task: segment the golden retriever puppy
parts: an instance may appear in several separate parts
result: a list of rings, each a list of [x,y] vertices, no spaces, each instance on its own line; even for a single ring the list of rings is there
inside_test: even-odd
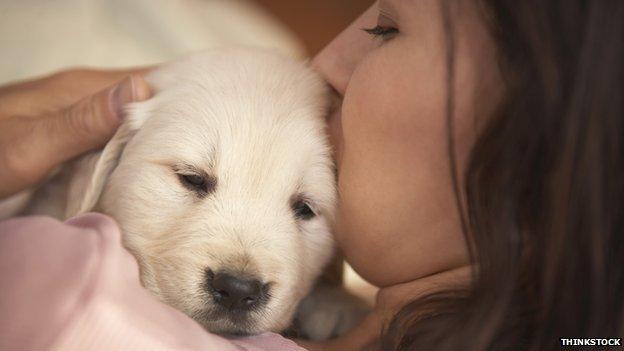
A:
[[[332,255],[333,242],[329,226],[335,203],[334,171],[323,118],[328,104],[325,85],[317,75],[303,65],[267,51],[252,49],[226,49],[205,52],[165,65],[148,74],[146,79],[156,93],[151,99],[126,106],[127,117],[113,138],[101,151],[84,156],[66,167],[54,178],[32,195],[23,213],[45,213],[67,218],[90,210],[111,215],[120,225],[125,246],[139,261],[143,285],[162,301],[184,312],[213,332],[243,334],[282,330],[289,325],[298,306]]]

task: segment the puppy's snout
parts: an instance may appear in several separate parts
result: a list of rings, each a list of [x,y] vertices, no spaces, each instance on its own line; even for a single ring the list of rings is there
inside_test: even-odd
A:
[[[267,290],[267,286],[262,284],[260,280],[252,278],[245,278],[222,272],[207,277],[208,280],[207,285],[216,303],[221,306],[229,310],[247,311],[258,307],[265,303],[268,298]]]

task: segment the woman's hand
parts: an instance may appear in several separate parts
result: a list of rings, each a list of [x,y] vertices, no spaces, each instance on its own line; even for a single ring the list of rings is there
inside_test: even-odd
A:
[[[0,199],[30,187],[43,179],[58,165],[89,150],[100,148],[109,140],[123,119],[122,106],[129,102],[146,100],[150,95],[150,89],[141,77],[142,70],[118,71],[72,70],[55,74],[51,76],[21,83],[0,87]]]

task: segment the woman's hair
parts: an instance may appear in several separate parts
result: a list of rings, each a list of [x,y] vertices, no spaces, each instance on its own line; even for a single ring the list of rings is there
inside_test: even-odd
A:
[[[560,350],[562,338],[621,338],[624,331],[624,1],[594,0],[482,0],[498,52],[506,90],[505,99],[474,146],[466,173],[458,175],[465,180],[466,205],[461,211],[465,224],[465,233],[474,267],[472,284],[466,290],[448,291],[430,295],[408,304],[397,314],[384,332],[381,343],[385,350]],[[443,5],[448,30],[448,66],[452,83],[454,59],[453,48],[452,3]],[[453,117],[449,111],[449,129]]]

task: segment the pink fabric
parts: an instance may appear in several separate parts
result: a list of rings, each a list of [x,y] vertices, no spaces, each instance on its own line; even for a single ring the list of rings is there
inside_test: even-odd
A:
[[[261,351],[304,350],[291,341],[271,332],[252,337],[230,340],[207,332],[186,315],[158,301],[139,284],[137,261],[121,246],[119,229],[111,219],[99,214],[86,214],[63,223],[47,217],[25,217],[0,222],[0,350],[212,350]]]

